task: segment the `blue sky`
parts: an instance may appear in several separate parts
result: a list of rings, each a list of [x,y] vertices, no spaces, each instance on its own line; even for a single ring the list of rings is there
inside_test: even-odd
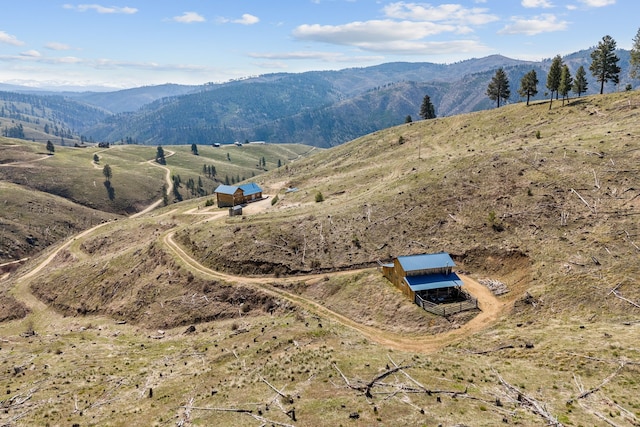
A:
[[[192,84],[219,82],[267,73],[364,67],[394,61],[449,63],[498,53],[512,58],[537,60],[570,53],[596,45],[604,35],[611,35],[621,48],[629,49],[640,25],[640,3],[636,0],[462,0],[420,2],[375,0],[245,0],[223,1],[201,0],[99,0],[97,4],[49,0],[3,1],[0,22],[0,82],[43,87],[57,86],[126,88],[167,83]]]

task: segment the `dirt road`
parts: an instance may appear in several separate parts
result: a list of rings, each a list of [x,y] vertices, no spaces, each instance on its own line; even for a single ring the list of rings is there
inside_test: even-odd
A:
[[[175,230],[163,236],[163,243],[173,252],[175,256],[191,270],[203,276],[254,287],[275,297],[284,299],[304,309],[357,331],[369,339],[385,347],[405,351],[430,353],[487,327],[498,319],[507,306],[507,301],[496,298],[488,289],[469,277],[460,276],[466,288],[478,301],[481,312],[469,322],[457,329],[439,335],[403,335],[361,324],[310,299],[276,287],[274,284],[276,280],[280,283],[317,280],[327,276],[352,275],[371,269],[346,271],[282,278],[237,276],[212,270],[204,266],[187,254],[173,239]],[[14,296],[31,310],[30,321],[39,324],[50,321],[55,317],[59,322],[65,320],[32,294],[29,289],[30,279],[40,272],[63,250],[69,247],[73,242],[90,234],[107,223],[103,223],[85,231],[68,240],[54,251],[38,265],[17,280],[12,292]],[[225,213],[218,210],[204,211],[192,209],[183,213],[194,215],[205,215],[204,221],[218,220],[226,217]],[[264,211],[270,204],[269,198],[259,202],[248,205],[244,212],[254,214]]]
[[[508,305],[507,301],[496,298],[488,288],[469,277],[460,275],[466,289],[477,299],[481,312],[470,321],[459,328],[442,334],[434,335],[420,335],[404,336],[377,328],[361,324],[310,299],[278,288],[273,285],[276,279],[268,277],[257,277],[237,276],[209,269],[190,256],[173,240],[174,232],[170,232],[164,236],[163,241],[188,268],[204,276],[233,283],[241,283],[245,285],[254,286],[269,294],[289,301],[320,316],[327,318],[358,331],[371,340],[389,348],[406,351],[430,353],[489,326],[498,319]],[[365,269],[301,276],[296,276],[289,278],[278,278],[277,281],[281,283],[317,280],[326,276],[345,275],[353,275],[370,269]],[[260,212],[268,206],[264,200],[253,206],[252,213]]]

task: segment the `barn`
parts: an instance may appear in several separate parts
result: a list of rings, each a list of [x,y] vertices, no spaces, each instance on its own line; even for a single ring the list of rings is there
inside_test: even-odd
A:
[[[262,190],[256,183],[249,183],[238,186],[225,185],[223,184],[219,185],[214,192],[216,195],[218,207],[232,207],[254,201],[261,200],[263,196],[262,194]]]
[[[453,270],[455,264],[450,255],[444,252],[403,256],[396,257],[393,262],[381,265],[383,275],[413,301],[422,307],[468,300],[468,295],[462,290],[463,282]]]

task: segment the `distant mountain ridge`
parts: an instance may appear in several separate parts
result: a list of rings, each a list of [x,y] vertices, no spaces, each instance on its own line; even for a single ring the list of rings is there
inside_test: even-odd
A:
[[[486,97],[486,88],[496,69],[503,67],[510,81],[512,103],[521,101],[517,92],[522,76],[534,68],[539,78],[537,101],[545,98],[546,74],[552,59],[537,62],[516,60],[498,54],[449,64],[394,62],[370,67],[345,69],[336,71],[313,71],[301,73],[276,73],[219,84],[188,86],[170,84],[137,88],[111,92],[93,92],[63,93],[66,100],[110,112],[109,116],[88,120],[83,124],[74,123],[73,130],[94,140],[114,142],[123,141],[145,144],[205,144],[252,140],[272,142],[294,142],[323,147],[335,146],[380,129],[403,123],[408,115],[414,120],[419,119],[419,109],[424,95],[429,95],[439,117],[492,108],[494,104]],[[589,67],[591,50],[585,50],[563,57],[573,74],[579,66]],[[620,88],[628,82],[629,51],[617,50],[622,70]],[[588,72],[589,84],[588,94],[597,92],[598,86]],[[617,89],[609,85],[608,92]]]

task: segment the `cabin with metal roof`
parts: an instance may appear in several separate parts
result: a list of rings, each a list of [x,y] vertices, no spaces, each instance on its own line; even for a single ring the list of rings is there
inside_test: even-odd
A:
[[[441,252],[440,253],[424,254],[397,257],[390,263],[381,265],[383,275],[405,294],[408,298],[427,310],[426,306],[432,306],[468,300],[470,297],[462,290],[463,282],[453,270],[455,264],[449,253]],[[436,310],[441,314],[442,310]]]
[[[216,195],[218,207],[232,207],[248,203],[254,201],[261,200],[263,197],[261,188],[256,183],[249,183],[238,186],[225,185],[223,184],[219,185],[214,192]]]

